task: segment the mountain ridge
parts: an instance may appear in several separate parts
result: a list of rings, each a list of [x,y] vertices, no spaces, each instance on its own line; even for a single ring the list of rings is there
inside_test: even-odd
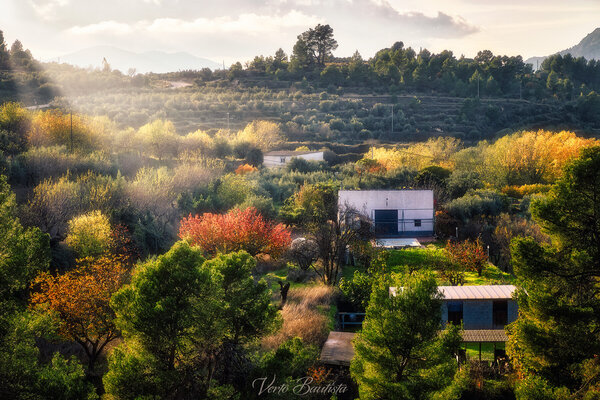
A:
[[[593,59],[600,60],[600,26],[584,37],[578,44],[566,49],[552,54],[552,55],[557,54],[563,55],[570,54],[574,57],[583,57],[589,60]],[[524,62],[532,64],[536,68],[549,56],[533,56]]]
[[[101,68],[103,59],[106,59],[112,69],[117,69],[126,74],[130,68],[135,68],[136,72],[141,73],[153,72],[158,73],[170,72],[189,69],[198,70],[204,68],[218,69],[221,65],[209,59],[198,57],[184,51],[174,52],[165,52],[156,50],[138,53],[112,46],[105,46],[101,45],[86,48],[58,57],[59,62],[73,65],[85,68],[89,67],[96,68]],[[58,59],[52,59],[51,61],[55,61]]]

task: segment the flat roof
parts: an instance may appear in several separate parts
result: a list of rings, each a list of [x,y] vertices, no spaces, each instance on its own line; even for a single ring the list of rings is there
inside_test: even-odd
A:
[[[293,156],[318,153],[322,153],[324,151],[289,151],[281,150],[279,151],[271,151],[264,154],[266,156]]]
[[[357,333],[351,332],[345,332],[331,331],[322,349],[320,357],[321,362],[332,365],[340,365],[349,366],[354,355],[354,350],[352,341]]]
[[[487,299],[491,300],[498,299],[511,299],[513,294],[516,289],[515,285],[467,285],[465,286],[438,286],[438,290],[443,294],[445,300],[478,300]],[[390,295],[395,296],[398,288],[394,287],[389,288]]]
[[[401,192],[433,192],[433,190],[431,189],[415,189],[409,188],[407,189],[386,189],[364,190],[353,190],[341,189],[337,192],[388,192],[392,193]]]
[[[375,246],[382,248],[389,248],[394,249],[392,248],[415,247],[421,247],[420,242],[415,238],[379,238],[375,240]]]

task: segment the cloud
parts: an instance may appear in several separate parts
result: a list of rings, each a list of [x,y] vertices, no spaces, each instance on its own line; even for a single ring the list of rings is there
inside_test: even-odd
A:
[[[68,29],[67,32],[77,35],[87,35],[108,34],[121,35],[133,33],[135,27],[129,24],[117,22],[112,20],[81,26],[74,26]]]
[[[41,19],[50,21],[54,20],[58,18],[59,14],[58,10],[65,7],[69,4],[69,0],[28,0],[29,4],[34,11]]]
[[[77,25],[65,30],[69,33],[77,35],[104,35],[108,34],[119,35],[138,33],[171,34],[181,34],[204,33],[208,34],[223,33],[237,33],[251,35],[257,35],[277,32],[287,28],[295,29],[308,27],[324,21],[320,18],[308,15],[292,9],[286,15],[260,15],[252,13],[242,14],[234,18],[227,16],[212,18],[200,18],[189,20],[174,18],[159,18],[149,21],[140,21],[130,24],[109,20],[82,26]]]
[[[478,32],[479,28],[470,24],[460,16],[454,17],[439,10],[436,16],[428,16],[421,12],[416,11],[400,12],[395,8],[386,0],[360,0],[355,2],[355,5],[362,10],[365,14],[380,20],[384,20],[390,23],[398,23],[402,26],[391,26],[390,29],[407,27],[418,32],[425,37],[463,37]]]
[[[272,32],[276,32],[282,29],[306,27],[314,25],[322,21],[322,19],[315,16],[311,16],[295,10],[291,10],[286,15],[259,15],[254,13],[242,14],[234,18],[227,16],[219,17],[210,19],[206,18],[198,18],[190,21],[174,18],[162,18],[156,19],[148,25],[144,27],[145,30],[156,33],[242,33],[254,35]]]

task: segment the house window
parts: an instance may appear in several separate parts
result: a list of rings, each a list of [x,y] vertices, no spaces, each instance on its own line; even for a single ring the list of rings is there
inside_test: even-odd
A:
[[[280,163],[284,164],[286,162],[286,158],[284,157],[280,157]]]
[[[493,321],[494,327],[503,327],[507,324],[508,320],[508,302],[505,300],[493,301]]]
[[[415,219],[414,222],[414,226],[417,227],[421,227],[421,219]]]
[[[456,325],[460,325],[463,320],[463,302],[447,302],[448,316],[448,322]]]

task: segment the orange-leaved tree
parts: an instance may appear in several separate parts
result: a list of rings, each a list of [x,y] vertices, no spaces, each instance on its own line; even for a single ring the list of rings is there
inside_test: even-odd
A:
[[[120,256],[105,255],[98,258],[77,259],[78,267],[61,275],[54,276],[46,272],[39,274],[32,284],[39,290],[32,293],[31,304],[36,310],[47,311],[59,321],[59,333],[63,338],[77,342],[82,346],[88,358],[89,371],[93,372],[95,363],[107,344],[117,338],[119,333],[114,324],[115,315],[109,303],[112,295],[125,283],[128,275],[128,269]]]
[[[258,169],[255,167],[249,164],[242,164],[236,168],[235,173],[238,175],[244,175],[249,173],[256,172]]]
[[[449,259],[453,262],[463,266],[469,270],[476,271],[480,277],[484,267],[488,260],[487,254],[479,238],[474,241],[470,240],[466,240],[461,242],[455,241],[448,241],[446,248],[446,252]]]
[[[225,253],[243,250],[254,256],[258,254],[267,254],[273,257],[278,257],[287,249],[291,242],[291,233],[284,224],[276,224],[267,220],[253,207],[242,210],[234,209],[225,214],[216,214],[208,213],[198,216],[190,216],[181,221],[179,236],[193,245],[199,246],[208,254],[213,255],[220,252]]]

